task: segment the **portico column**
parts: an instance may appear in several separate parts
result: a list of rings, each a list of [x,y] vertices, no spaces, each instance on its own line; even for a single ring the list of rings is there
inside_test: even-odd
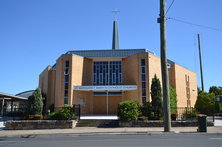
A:
[[[1,115],[3,116],[4,104],[4,98],[3,96],[2,103],[2,108]]]
[[[106,91],[107,93],[107,116],[108,114],[108,91]]]
[[[11,113],[13,110],[13,100],[11,98]]]

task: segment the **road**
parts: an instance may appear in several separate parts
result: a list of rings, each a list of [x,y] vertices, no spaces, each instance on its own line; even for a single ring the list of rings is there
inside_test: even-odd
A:
[[[222,136],[214,135],[168,135],[148,136],[150,135],[144,136],[139,136],[141,135],[137,136],[103,136],[97,137],[99,136],[85,137],[61,137],[51,138],[53,137],[45,138],[1,138],[0,141],[0,147],[36,147],[91,147],[146,147],[183,147],[187,146],[192,147],[221,147],[222,145]]]

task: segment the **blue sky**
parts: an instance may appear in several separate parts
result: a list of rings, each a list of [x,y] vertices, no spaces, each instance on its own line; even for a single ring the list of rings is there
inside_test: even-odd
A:
[[[117,17],[119,28],[120,49],[129,49],[146,48],[156,53],[160,57],[160,30],[157,22],[157,18],[159,14],[159,0],[0,0],[0,7],[0,74],[0,92],[13,94],[37,88],[39,75],[48,65],[53,65],[60,56],[70,50],[83,50],[106,49],[111,49],[112,45],[112,27],[115,16],[111,11],[118,10]],[[221,74],[222,70],[220,61],[222,53],[221,48],[222,32],[195,26],[169,19],[166,21],[167,35],[167,58],[197,73],[197,82],[199,87],[201,85],[200,81],[199,60],[197,44],[197,34],[201,34],[201,40],[204,80],[205,91],[208,91],[210,86],[222,86]],[[176,0],[166,16],[176,19],[222,30],[221,10],[222,0]],[[166,0],[167,9],[173,0]]]

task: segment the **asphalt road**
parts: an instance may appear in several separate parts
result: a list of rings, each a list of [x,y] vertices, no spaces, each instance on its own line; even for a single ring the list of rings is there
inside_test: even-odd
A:
[[[99,136],[85,137],[63,137],[51,138],[53,137],[47,138],[5,138],[7,139],[1,138],[0,141],[0,147],[36,147],[106,147],[161,147],[221,147],[222,145],[222,136],[210,135],[166,135],[150,136],[146,135],[148,136],[105,136],[97,137]]]

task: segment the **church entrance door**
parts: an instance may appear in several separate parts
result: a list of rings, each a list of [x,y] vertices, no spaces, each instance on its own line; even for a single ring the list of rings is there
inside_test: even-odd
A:
[[[122,96],[109,96],[108,99],[108,114],[117,114],[118,103],[119,104],[121,102]]]
[[[106,108],[107,104],[107,96],[94,96],[93,99],[93,114],[107,114],[107,106]]]

